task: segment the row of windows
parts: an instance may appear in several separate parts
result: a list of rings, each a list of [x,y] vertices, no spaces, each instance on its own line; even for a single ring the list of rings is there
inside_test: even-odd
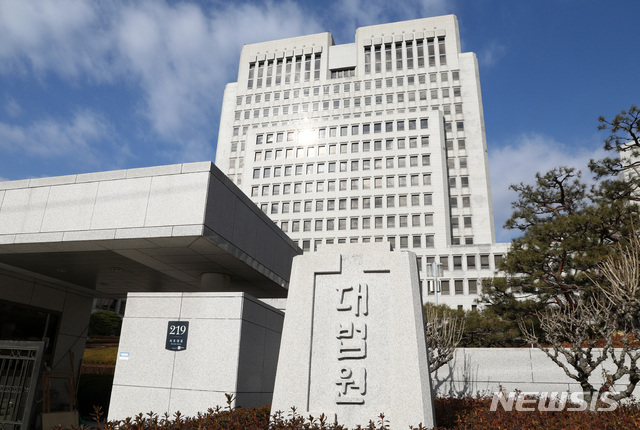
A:
[[[388,157],[384,159],[380,158],[356,160],[333,162],[327,162],[293,165],[257,168],[253,169],[253,179],[267,178],[276,177],[308,174],[317,174],[343,172],[352,172],[384,169],[383,166],[388,169],[394,169],[396,157]],[[417,155],[408,157],[402,156],[397,157],[397,167],[400,168],[424,166],[430,166],[430,154],[424,154],[419,157]],[[388,186],[393,186],[393,177],[388,177]],[[450,186],[455,187],[455,180],[453,184],[450,178]],[[406,186],[406,175],[403,180],[397,182],[403,181]],[[468,181],[462,186],[468,186]]]
[[[306,159],[317,156],[333,155],[338,153],[343,154],[352,153],[369,152],[373,148],[374,151],[391,150],[413,149],[418,148],[418,142],[420,142],[420,147],[429,147],[429,136],[403,138],[356,142],[324,145],[322,144],[292,148],[257,150],[254,154],[254,162],[264,161],[300,158]],[[457,149],[461,151],[466,150],[466,141],[460,138],[457,142]],[[454,151],[456,147],[456,142],[450,140],[446,141],[447,151]],[[466,157],[458,157],[460,168],[467,168],[467,161]],[[230,158],[230,168],[236,168],[236,158]],[[454,158],[448,158],[448,168],[454,168]],[[231,152],[236,152],[238,144],[234,142],[231,147]],[[400,168],[402,162],[399,155],[398,160],[398,165]],[[239,162],[237,167],[241,168],[243,164]]]
[[[347,136],[366,135],[372,133],[413,131],[417,130],[418,124],[421,130],[428,129],[428,118],[422,118],[420,119],[415,119],[379,122],[336,126],[334,127],[323,127],[316,129],[303,129],[294,131],[260,134],[256,134],[256,144],[265,144],[299,141],[303,141],[309,143],[308,141],[316,138],[321,139],[342,136]],[[428,145],[428,135],[426,141]]]
[[[368,178],[357,178],[325,181],[273,184],[258,186],[253,186],[251,191],[252,197],[274,195],[279,195],[326,192],[365,190],[376,189],[383,189],[383,184],[389,189],[396,187],[403,188],[408,186],[415,187],[422,185],[431,185],[431,174],[416,174],[414,175],[404,175]],[[422,181],[419,180],[422,175]]]
[[[448,71],[437,73],[432,73],[428,75],[428,81],[426,74],[399,76],[391,77],[384,79],[381,78],[372,80],[339,83],[331,85],[308,87],[300,89],[286,90],[261,93],[242,96],[237,96],[237,105],[241,105],[243,102],[247,104],[276,101],[292,97],[294,99],[310,97],[327,96],[345,93],[357,92],[361,91],[380,90],[384,88],[389,88],[409,86],[420,85],[428,85],[432,87],[438,84],[438,76],[440,85],[450,86],[452,81],[454,86],[458,84],[459,80],[459,71],[455,70],[451,72],[451,79]]]
[[[436,58],[438,58],[441,66],[447,65],[446,57],[445,38],[444,37],[421,39],[415,40],[401,41],[393,43],[386,43],[382,45],[366,46],[364,48],[365,64],[364,62],[365,74],[375,73],[390,72],[415,69],[413,67],[422,68],[427,66],[432,67],[436,67]]]
[[[439,280],[438,291],[440,295],[465,295],[464,280],[460,279],[456,279],[454,280]],[[476,279],[467,279],[467,290],[468,294],[481,294],[481,283]],[[429,280],[428,282],[429,286],[427,294],[434,295],[433,281]]]
[[[433,214],[427,214],[421,215],[417,214],[415,215],[394,215],[370,217],[331,218],[327,219],[309,220],[289,220],[280,222],[281,229],[285,232],[289,232],[289,225],[293,233],[301,231],[308,232],[315,231],[317,232],[339,230],[366,230],[370,229],[418,227],[423,225],[428,226],[433,225]],[[421,239],[414,240],[414,247],[421,247]],[[420,234],[413,237],[420,237]],[[424,223],[420,222],[424,218]]]
[[[420,194],[401,195],[393,195],[366,197],[353,197],[349,199],[349,209],[368,209],[371,207],[373,197],[373,208],[386,208],[414,206],[420,206]],[[288,202],[282,203],[283,207],[279,210],[279,202],[273,202],[269,212],[266,202],[260,205],[264,211],[270,213],[288,213],[291,206],[293,212],[300,212],[302,206],[305,212],[318,211],[324,211],[325,199],[317,199],[314,204],[312,200],[301,202]],[[282,192],[283,195],[291,194],[292,189],[291,184],[275,184],[273,185],[265,185],[261,187],[256,186],[252,187],[252,197],[258,197],[261,190],[261,196],[278,195]],[[454,196],[450,197],[450,206],[453,208],[458,208],[458,202],[464,208],[470,208],[470,196],[466,195],[462,196]],[[338,210],[347,209],[347,198],[341,199],[328,199],[326,202],[326,210],[335,210],[335,201],[338,201]],[[432,193],[422,193],[422,205],[432,205]],[[293,184],[294,194],[301,194],[303,189],[303,183]],[[313,193],[313,187],[312,183],[307,183],[304,187],[305,193]],[[324,191],[324,186],[320,187],[316,185],[316,192],[320,192]],[[333,189],[326,191],[335,191],[335,184]],[[383,201],[386,201],[386,206],[383,206]],[[360,206],[360,199],[362,202]]]
[[[308,160],[317,156],[322,157],[327,155],[344,154],[355,154],[369,152],[372,146],[370,141],[358,142],[324,145],[303,146],[295,148],[258,150],[254,152],[254,162],[300,158]],[[384,147],[382,140],[372,142],[374,151],[401,149],[407,149],[406,141],[403,137],[397,140],[391,139],[384,140]],[[408,158],[410,166],[418,166],[418,161],[419,155],[399,155],[397,158],[398,167],[406,167]],[[408,149],[414,149],[418,147],[418,137],[409,139]],[[421,147],[429,147],[429,136],[421,136]],[[424,165],[429,165],[430,154],[422,154],[422,157],[428,157],[422,160]],[[387,163],[387,167],[393,167],[393,161],[394,157],[386,157]],[[371,159],[367,159],[369,167]],[[466,167],[466,160],[463,165]],[[382,158],[373,160],[382,160]],[[376,161],[373,162],[375,167]],[[424,163],[427,159],[427,164]]]
[[[350,230],[367,229],[372,228],[372,219],[374,228],[398,228],[412,227],[433,226],[433,214],[427,213],[425,214],[395,215],[378,216],[372,217],[367,216],[361,217],[340,218],[334,219],[333,218],[312,220],[293,220],[281,221],[281,227],[283,231],[288,232],[289,222],[291,222],[291,232],[306,231],[328,231],[335,230],[337,225],[337,230],[346,230],[348,222]],[[462,216],[464,228],[472,228],[472,216]],[[282,203],[282,213],[289,213],[291,206],[291,202]],[[451,217],[452,228],[458,229],[460,217]],[[279,203],[273,203],[271,206],[271,214],[278,214]],[[262,209],[267,210],[269,204],[264,204]],[[328,207],[327,210],[335,210],[335,207],[331,208]]]
[[[421,194],[376,196],[370,197],[359,197],[332,199],[320,199],[314,200],[265,203],[260,204],[261,209],[266,213],[276,214],[280,213],[316,212],[326,211],[353,209],[351,210],[364,209],[378,209],[410,206],[414,207],[422,205],[428,206],[432,205],[432,194],[428,193],[424,193],[421,200]],[[383,206],[383,202],[386,202],[386,206]]]
[[[415,247],[419,248],[423,247],[430,248],[434,247],[434,236],[429,234],[424,235],[417,235],[411,236],[407,235],[397,236],[386,236],[339,238],[328,238],[324,239],[324,244],[332,244],[336,243],[340,244],[349,243],[358,243],[383,242],[385,238],[391,245],[391,247],[395,249],[397,244],[402,249],[408,249],[410,242],[413,243],[415,237],[420,238],[415,240],[417,244],[418,240],[422,245]],[[313,250],[317,252],[317,248],[323,244],[321,239],[313,240],[307,239],[299,240],[299,245],[305,253],[311,251],[311,247],[313,244]]]
[[[442,98],[446,103],[450,96],[449,89],[435,90],[428,92],[424,90],[418,92],[412,91],[406,92],[382,94],[370,96],[347,98],[319,101],[290,104],[274,104],[267,107],[255,107],[247,109],[243,111],[237,110],[234,118],[237,122],[242,119],[247,120],[254,118],[261,118],[276,117],[282,115],[316,112],[341,109],[348,109],[375,106],[390,105],[407,102],[412,103],[420,101],[423,108],[427,106],[425,101],[429,100],[434,101],[438,100],[438,92],[442,91]],[[455,100],[454,108],[457,115],[463,113],[461,100]],[[460,97],[460,88],[453,88],[453,97]],[[451,113],[451,107],[448,106],[446,115]],[[436,101],[435,109],[441,104]],[[426,97],[429,93],[430,98]]]

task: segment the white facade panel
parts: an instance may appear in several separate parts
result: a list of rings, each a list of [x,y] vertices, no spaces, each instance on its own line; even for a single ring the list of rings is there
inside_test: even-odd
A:
[[[440,301],[453,306],[473,307],[482,279],[495,275],[495,262],[506,250],[506,245],[496,245],[485,131],[477,60],[473,53],[461,53],[457,19],[452,15],[358,28],[353,43],[335,46],[330,32],[243,46],[237,82],[226,85],[215,164],[307,252],[325,244],[389,241],[395,248],[416,252],[422,280],[433,291],[428,263],[446,261]]]

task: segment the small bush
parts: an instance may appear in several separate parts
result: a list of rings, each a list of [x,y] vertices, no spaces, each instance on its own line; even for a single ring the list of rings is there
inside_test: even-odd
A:
[[[542,412],[538,411],[524,412],[515,411],[507,412],[500,407],[494,412],[490,411],[491,398],[472,399],[473,398],[438,398],[434,399],[436,419],[438,424],[437,430],[464,430],[487,429],[516,430],[538,429],[553,430],[584,430],[591,429],[620,430],[640,428],[640,409],[637,403],[620,406],[613,412],[574,412],[566,411]],[[270,411],[268,406],[257,408],[246,408],[234,410],[229,405],[227,409],[211,409],[206,413],[193,417],[184,417],[178,413],[171,417],[167,415],[160,417],[151,413],[142,415],[119,422],[101,423],[100,428],[107,430],[178,430],[347,430],[345,427],[327,422],[326,417],[302,417],[293,410],[286,414],[276,414],[276,419],[269,421]],[[387,422],[382,415],[359,430],[399,430],[388,427]],[[426,429],[417,424],[413,429]],[[232,396],[228,396],[230,405]]]
[[[89,336],[119,336],[120,334],[122,323],[122,318],[117,313],[110,311],[103,310],[94,312],[91,316],[89,327]]]

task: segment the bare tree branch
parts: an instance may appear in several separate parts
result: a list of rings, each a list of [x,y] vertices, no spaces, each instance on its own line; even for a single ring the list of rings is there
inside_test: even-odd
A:
[[[430,373],[434,372],[452,359],[456,348],[460,342],[463,333],[465,321],[452,310],[427,304],[424,309],[426,337],[427,336],[428,355],[430,368]]]

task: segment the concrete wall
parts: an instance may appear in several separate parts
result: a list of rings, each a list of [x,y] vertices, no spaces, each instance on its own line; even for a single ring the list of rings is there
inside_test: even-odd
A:
[[[456,352],[453,360],[438,370],[432,380],[433,388],[439,395],[462,396],[477,396],[486,394],[491,395],[502,387],[503,391],[509,392],[514,390],[527,391],[575,392],[582,391],[576,381],[568,377],[561,368],[546,356],[544,352],[538,349],[526,348],[460,348]],[[592,373],[591,381],[596,388],[603,382],[602,367]],[[604,363],[603,368],[610,371],[614,369],[610,360]],[[640,395],[640,387],[635,390],[635,396]]]
[[[129,293],[119,347],[119,352],[109,410],[109,419],[122,419],[151,411],[161,415],[166,412],[172,414],[178,410],[184,415],[193,416],[217,405],[226,406],[225,394],[236,394],[235,406],[258,406],[271,403],[284,313],[260,301],[242,293]],[[186,350],[172,352],[165,349],[168,321],[190,321]]]

